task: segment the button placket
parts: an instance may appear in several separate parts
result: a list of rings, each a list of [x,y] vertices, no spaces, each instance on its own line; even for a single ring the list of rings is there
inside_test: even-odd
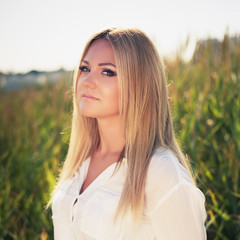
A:
[[[86,176],[90,161],[90,158],[89,158],[85,161],[84,161],[82,166],[80,170],[81,171],[77,173],[75,181],[75,186],[74,190],[76,191],[75,194],[74,201],[72,202],[71,213],[71,220],[73,224],[76,217],[76,214],[78,210],[79,204],[79,198],[82,196],[79,193],[79,189],[81,189],[83,183]]]
[[[76,211],[76,209],[78,205],[79,200],[79,196],[76,196],[74,199],[72,206],[71,217],[72,215],[72,224],[74,222]]]

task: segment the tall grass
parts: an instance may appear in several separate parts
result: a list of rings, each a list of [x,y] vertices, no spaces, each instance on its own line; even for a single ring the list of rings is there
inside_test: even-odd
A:
[[[191,62],[184,62],[179,54],[173,61],[166,61],[169,80],[171,84],[169,90],[172,101],[175,129],[184,151],[191,160],[197,176],[199,186],[206,196],[206,204],[208,216],[206,224],[208,239],[228,239],[235,240],[240,239],[240,195],[239,191],[240,125],[240,39],[231,40],[226,33],[222,42],[217,44],[210,40],[203,45],[199,44],[199,48]],[[51,211],[44,212],[44,207],[49,199],[49,195],[55,183],[55,178],[67,152],[71,117],[71,82],[63,79],[54,85],[48,85],[11,92],[0,92],[0,207],[0,239],[52,239],[53,233]],[[70,74],[66,79],[71,80]]]
[[[222,42],[217,44],[213,41],[209,40],[204,45],[199,45],[199,48],[191,62],[185,64],[179,56],[172,62],[168,64],[169,77],[174,82],[170,87],[171,96],[174,108],[174,121],[177,132],[182,145],[192,162],[199,180],[199,185],[206,195],[208,216],[207,225],[208,235],[208,239],[240,239],[240,204],[239,183],[240,179],[239,175],[240,145],[240,38],[234,40],[229,38],[227,33]]]
[[[0,163],[0,202],[1,208],[0,217],[0,239],[46,239],[46,236],[52,236],[53,234],[50,211],[44,213],[44,206],[49,199],[49,194],[55,183],[55,176],[57,175],[58,169],[67,152],[67,144],[70,124],[71,92],[69,92],[70,86],[65,82],[61,82],[55,85],[47,85],[42,88],[34,88],[22,90],[18,92],[1,93],[0,100]],[[64,131],[64,135],[60,134]]]

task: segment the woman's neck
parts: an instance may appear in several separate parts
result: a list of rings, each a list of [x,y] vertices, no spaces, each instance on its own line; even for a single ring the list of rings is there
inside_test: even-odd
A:
[[[123,149],[125,144],[123,126],[121,123],[119,115],[118,117],[114,118],[110,120],[108,119],[104,119],[98,120],[98,126],[100,137],[100,144],[98,150],[99,153],[104,155],[105,154],[114,154],[122,152]]]

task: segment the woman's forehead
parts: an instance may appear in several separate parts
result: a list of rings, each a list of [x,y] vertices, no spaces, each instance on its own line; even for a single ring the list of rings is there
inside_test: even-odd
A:
[[[100,39],[98,39],[93,42],[88,49],[85,56],[84,56],[83,60],[89,62],[89,63],[92,61],[99,61],[110,62],[114,64],[115,64],[115,59],[114,52],[111,45],[108,40]]]

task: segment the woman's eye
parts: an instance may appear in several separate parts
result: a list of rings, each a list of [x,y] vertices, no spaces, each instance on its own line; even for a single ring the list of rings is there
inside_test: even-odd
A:
[[[116,72],[113,71],[109,69],[104,69],[103,72],[104,75],[109,76],[116,76],[117,75]]]
[[[90,72],[89,68],[85,66],[82,66],[78,68],[83,72]]]

